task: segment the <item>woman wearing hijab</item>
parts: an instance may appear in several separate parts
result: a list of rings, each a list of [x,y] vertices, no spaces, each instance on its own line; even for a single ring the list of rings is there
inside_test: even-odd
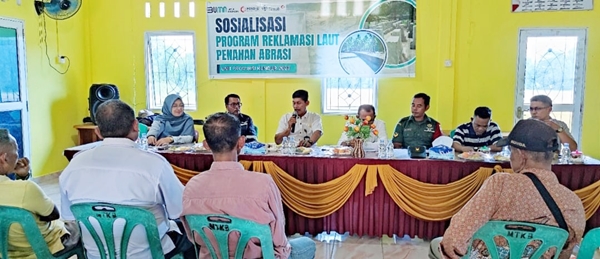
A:
[[[166,97],[162,108],[162,114],[157,116],[154,120],[151,127],[148,132],[148,144],[158,146],[176,143],[174,144],[190,143],[193,141],[194,135],[194,125],[192,117],[184,112],[184,105],[180,96],[176,94],[171,94]]]

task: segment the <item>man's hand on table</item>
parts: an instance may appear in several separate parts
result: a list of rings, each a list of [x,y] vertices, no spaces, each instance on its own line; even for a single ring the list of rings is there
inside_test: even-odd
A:
[[[476,150],[472,147],[464,146],[461,147],[461,148],[462,153],[463,152],[472,152]]]
[[[300,141],[298,146],[301,147],[309,147],[313,146],[313,143],[309,140],[302,140]]]

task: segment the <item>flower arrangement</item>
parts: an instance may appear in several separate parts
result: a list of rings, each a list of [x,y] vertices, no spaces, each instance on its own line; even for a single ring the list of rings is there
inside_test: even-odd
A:
[[[349,139],[366,139],[370,137],[372,132],[376,136],[378,135],[378,131],[376,128],[375,124],[368,124],[372,117],[368,116],[364,119],[366,120],[362,120],[357,116],[352,116],[346,115],[344,116],[346,123],[344,127],[344,131]]]

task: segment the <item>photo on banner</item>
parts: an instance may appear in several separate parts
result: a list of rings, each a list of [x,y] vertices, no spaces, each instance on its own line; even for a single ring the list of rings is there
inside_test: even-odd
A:
[[[207,13],[209,64],[209,76],[216,79],[233,78],[303,78],[326,77],[414,77],[416,57],[416,0],[337,0],[327,1],[300,0],[292,1],[285,0],[276,2],[208,2],[206,7]]]

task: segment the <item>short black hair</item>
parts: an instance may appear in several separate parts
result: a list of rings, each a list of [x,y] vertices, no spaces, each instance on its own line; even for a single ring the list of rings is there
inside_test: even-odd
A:
[[[429,106],[430,105],[430,101],[431,97],[424,93],[419,93],[415,95],[414,95],[413,99],[420,98],[422,98],[423,99],[426,106]]]
[[[305,90],[300,89],[295,91],[292,96],[293,100],[295,98],[299,98],[306,102],[308,101],[309,95],[307,91]]]
[[[372,105],[368,104],[364,104],[359,106],[357,114],[360,113],[361,110],[365,110],[367,112],[373,112],[374,117],[376,114],[375,107]]]
[[[477,107],[474,111],[474,116],[484,119],[488,119],[491,118],[492,112],[490,108],[483,106],[479,107]]]
[[[230,104],[228,103],[230,98],[236,98],[241,100],[241,98],[236,94],[229,94],[225,97],[224,101],[226,106],[227,105]]]
[[[203,131],[207,144],[213,153],[224,153],[232,150],[237,146],[237,142],[241,135],[241,128],[240,121],[234,116],[228,113],[221,112],[210,115],[203,125]]]
[[[97,109],[95,116],[100,133],[103,138],[124,138],[128,136],[131,131],[133,123],[136,120],[134,110],[129,105],[118,99],[114,99],[103,103]]]

